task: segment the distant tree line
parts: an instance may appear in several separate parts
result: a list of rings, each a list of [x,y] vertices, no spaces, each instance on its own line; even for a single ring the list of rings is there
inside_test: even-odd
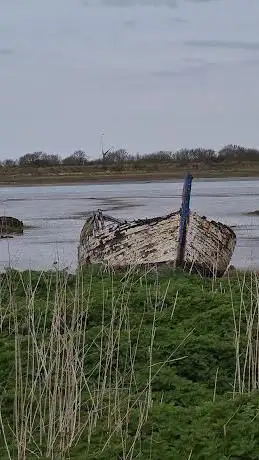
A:
[[[60,155],[56,154],[48,154],[44,152],[39,151],[31,153],[28,153],[22,156],[17,160],[7,159],[0,163],[2,166],[11,167],[19,166],[20,167],[26,167],[30,166],[39,167],[54,166],[65,165],[76,166],[85,165],[89,162],[87,156],[84,151],[80,150],[76,150],[74,153],[62,159]]]
[[[113,166],[121,167],[128,164],[139,166],[151,163],[155,164],[172,163],[176,163],[180,165],[186,165],[190,163],[195,164],[209,164],[223,162],[250,162],[259,161],[259,150],[253,148],[249,148],[231,144],[224,146],[221,150],[217,151],[210,149],[201,148],[187,149],[182,149],[175,152],[171,151],[161,151],[145,154],[131,154],[124,149],[110,150],[103,152],[101,157],[90,160],[86,153],[82,150],[77,150],[70,155],[64,158],[57,154],[50,154],[40,151],[25,154],[17,160],[7,159],[0,163],[0,167],[41,167],[70,166],[77,166],[98,165],[106,167]]]

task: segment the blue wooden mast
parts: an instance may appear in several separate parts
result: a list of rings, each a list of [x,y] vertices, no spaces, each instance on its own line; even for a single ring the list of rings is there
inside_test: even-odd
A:
[[[190,208],[190,200],[192,183],[193,177],[190,173],[185,176],[182,195],[182,203],[180,213],[180,220],[179,231],[178,244],[176,262],[176,267],[184,267],[186,240],[188,227]]]

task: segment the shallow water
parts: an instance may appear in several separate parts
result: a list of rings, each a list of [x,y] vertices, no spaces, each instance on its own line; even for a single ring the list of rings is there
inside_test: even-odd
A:
[[[58,262],[59,267],[74,270],[77,262],[77,248],[80,233],[86,214],[95,209],[101,209],[116,217],[129,218],[149,217],[164,214],[180,208],[181,203],[182,181],[151,182],[91,184],[56,186],[15,187],[0,187],[0,215],[9,215],[23,220],[26,227],[24,235],[10,239],[0,240],[0,269],[10,266],[20,269],[50,269]],[[191,203],[192,209],[209,218],[221,221],[234,227],[237,237],[237,246],[232,261],[235,266],[242,268],[259,268],[259,215],[245,215],[259,209],[259,180],[195,180],[193,184]]]

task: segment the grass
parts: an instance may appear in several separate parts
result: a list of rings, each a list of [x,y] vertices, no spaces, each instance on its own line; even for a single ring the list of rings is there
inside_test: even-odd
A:
[[[113,273],[98,268],[73,275],[62,272],[45,272],[41,273],[8,271],[0,280],[0,459],[64,459],[117,460],[140,459],[167,460],[240,459],[247,460],[259,458],[259,430],[257,419],[259,408],[259,280],[257,274],[238,273],[220,280],[207,280],[170,270],[132,271]]]
[[[259,162],[250,162],[231,161],[233,162],[213,163],[193,163],[183,164],[175,162],[167,163],[162,162],[160,163],[146,162],[143,164],[130,165],[132,164],[103,166],[90,164],[85,166],[55,166],[37,167],[33,166],[29,167],[10,167],[0,168],[0,184],[6,185],[61,184],[92,182],[96,183],[100,182],[158,180],[182,179],[187,170],[197,178],[226,178],[255,177],[259,175]]]

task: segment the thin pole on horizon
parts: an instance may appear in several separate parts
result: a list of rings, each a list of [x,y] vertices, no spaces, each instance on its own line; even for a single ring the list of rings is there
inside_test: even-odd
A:
[[[102,132],[100,139],[101,151],[102,158],[103,160],[104,152],[104,135]]]
[[[103,132],[100,136],[101,152],[103,162],[104,161],[106,157],[106,155],[110,152],[113,147],[108,148],[110,149],[104,150],[104,136]]]

